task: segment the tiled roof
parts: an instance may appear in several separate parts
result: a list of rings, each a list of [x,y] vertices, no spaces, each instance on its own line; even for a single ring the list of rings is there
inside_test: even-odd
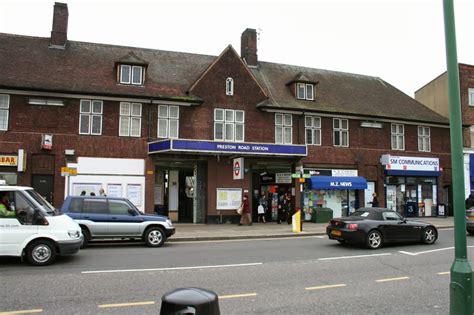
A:
[[[217,57],[213,56],[82,42],[68,41],[65,49],[49,48],[49,38],[32,37],[0,33],[0,87],[26,89],[85,94],[155,98],[165,98],[181,100],[199,101],[199,96],[190,96],[185,93]],[[368,117],[407,120],[447,124],[448,120],[432,111],[420,103],[379,78],[354,74],[264,62],[258,62],[258,68],[251,68],[252,72],[270,98],[256,106],[261,107],[270,107],[275,109],[298,110],[332,114],[358,115]],[[145,86],[131,86],[117,83],[116,63],[122,62],[147,65]],[[287,84],[298,79],[308,82],[317,82],[314,101],[296,100]]]
[[[120,95],[134,97],[188,98],[185,93],[190,86],[216,57],[211,56],[138,48],[89,43],[68,41],[66,49],[59,49],[49,48],[49,38],[42,38],[13,35],[0,33],[0,86],[4,87],[66,92],[73,93],[85,93],[105,95]],[[126,56],[132,57],[136,61],[148,63],[147,71],[144,86],[134,86],[118,84],[115,64]]]
[[[264,62],[259,62],[259,68],[253,68],[252,72],[267,91],[269,99],[259,104],[258,107],[269,107],[289,110],[308,111],[323,113],[368,116],[391,119],[396,119],[448,124],[448,119],[436,113],[381,79],[375,77],[302,67]],[[299,72],[319,83],[315,86],[315,101],[297,100],[288,88],[282,88],[289,82],[294,81],[295,77]]]

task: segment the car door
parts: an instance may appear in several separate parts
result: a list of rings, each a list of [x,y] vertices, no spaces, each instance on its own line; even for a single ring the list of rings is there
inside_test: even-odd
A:
[[[410,224],[402,217],[397,213],[393,211],[386,211],[382,213],[384,222],[383,222],[386,240],[391,241],[404,241],[412,239],[416,233],[414,226]]]
[[[109,216],[107,204],[107,200],[104,198],[100,198],[92,197],[90,198],[84,198],[82,205],[82,210],[80,218],[88,227],[93,237],[104,237],[108,236],[108,228]]]
[[[109,199],[108,204],[110,217],[109,230],[109,234],[112,236],[138,236],[139,232],[139,223],[142,222],[141,218],[138,214],[133,208],[126,200],[120,199]]]
[[[5,217],[0,218],[0,255],[12,255],[17,256],[21,251],[21,246],[25,240],[38,233],[38,225],[34,224],[32,219],[33,217],[35,206],[23,195],[21,191],[9,191],[8,194],[10,202],[10,208],[16,212],[16,217],[9,218]],[[21,216],[17,214],[21,212]]]

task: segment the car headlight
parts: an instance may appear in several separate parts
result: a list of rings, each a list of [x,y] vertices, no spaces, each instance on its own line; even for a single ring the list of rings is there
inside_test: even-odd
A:
[[[73,230],[75,231],[68,231],[69,238],[70,236],[73,240],[74,239],[80,238],[81,232],[77,230]]]
[[[167,219],[166,222],[171,228],[172,225],[172,221],[169,219]]]

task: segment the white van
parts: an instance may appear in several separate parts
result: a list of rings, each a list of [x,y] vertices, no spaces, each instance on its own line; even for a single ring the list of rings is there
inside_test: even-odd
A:
[[[30,187],[12,186],[3,185],[0,182],[0,256],[15,256],[25,258],[30,264],[40,266],[51,264],[57,255],[65,255],[77,253],[83,241],[83,237],[79,225],[68,216],[60,213],[42,197]]]

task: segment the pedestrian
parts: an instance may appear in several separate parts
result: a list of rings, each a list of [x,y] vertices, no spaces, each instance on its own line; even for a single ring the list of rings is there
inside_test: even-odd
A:
[[[287,222],[287,224],[291,224],[292,219],[291,202],[291,196],[290,192],[287,192],[285,195],[284,206],[285,218]]]
[[[238,225],[240,226],[245,224],[251,226],[252,224],[251,213],[250,206],[247,195],[244,195],[241,207],[242,207],[242,212],[240,222]]]
[[[80,195],[81,196],[85,196],[86,195],[86,191],[84,190],[83,190]]]
[[[372,204],[372,207],[379,207],[379,202],[377,196],[378,195],[374,192],[372,195],[373,198],[371,202],[368,203]]]
[[[281,222],[285,220],[284,215],[284,206],[285,194],[283,194],[278,197],[277,220],[277,224],[281,224]]]
[[[257,222],[263,221],[261,222],[266,223],[265,214],[268,208],[267,206],[267,202],[266,195],[264,191],[262,191],[261,196],[259,200],[259,205],[257,211],[258,211],[258,215]]]
[[[105,194],[105,190],[102,188],[100,188],[99,191],[99,195],[102,196],[106,197],[108,195]]]
[[[465,201],[465,207],[466,209],[470,209],[470,208],[474,207],[474,195],[471,193],[467,199]]]

